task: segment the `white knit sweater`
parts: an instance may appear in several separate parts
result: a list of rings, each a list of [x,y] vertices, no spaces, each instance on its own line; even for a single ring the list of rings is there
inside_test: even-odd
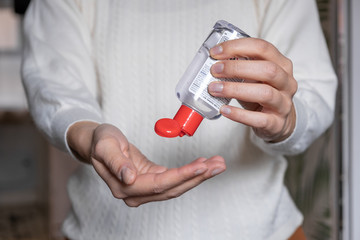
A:
[[[24,54],[23,77],[31,112],[38,126],[55,145],[64,150],[68,149],[65,139],[66,131],[72,123],[82,120],[89,120],[112,123],[121,129],[131,142],[137,146],[150,160],[169,167],[181,166],[201,156],[221,155],[225,158],[228,171],[204,183],[180,197],[169,201],[151,203],[135,208],[129,208],[120,200],[115,199],[106,185],[90,166],[83,166],[69,181],[68,189],[72,204],[72,209],[63,226],[64,233],[72,240],[132,239],[137,240],[148,239],[165,240],[182,239],[247,239],[251,240],[268,239],[287,239],[302,222],[302,216],[293,203],[283,183],[286,162],[283,155],[301,152],[331,124],[333,111],[336,82],[318,20],[316,6],[313,0],[181,0],[176,1],[162,0],[33,0],[25,21],[26,46]],[[294,98],[297,114],[297,124],[294,133],[284,142],[269,144],[256,137],[249,128],[224,118],[211,121],[205,119],[193,137],[170,139],[161,138],[154,133],[153,125],[161,117],[172,117],[180,105],[174,93],[174,89],[178,80],[214,24],[218,19],[224,19],[236,25],[251,36],[264,38],[272,43],[294,63],[294,74],[299,84],[299,90]]]

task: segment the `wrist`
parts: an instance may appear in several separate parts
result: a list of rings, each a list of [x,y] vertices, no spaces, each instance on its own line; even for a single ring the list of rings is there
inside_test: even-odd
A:
[[[72,124],[68,129],[66,137],[68,145],[75,156],[76,156],[82,161],[86,163],[90,163],[91,149],[94,130],[100,125],[99,123],[87,121],[82,121]]]

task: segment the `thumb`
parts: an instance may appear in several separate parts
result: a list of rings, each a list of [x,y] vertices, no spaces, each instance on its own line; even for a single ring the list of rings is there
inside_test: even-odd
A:
[[[126,163],[126,165],[122,166],[120,172],[120,174],[118,176],[119,180],[125,184],[130,185],[134,183],[136,179],[136,172],[133,167],[129,167]]]
[[[123,183],[129,185],[133,184],[135,182],[137,173],[136,169],[131,159],[127,157],[121,149],[120,145],[115,138],[109,138],[109,139],[98,141],[94,147],[93,158],[103,163],[108,172],[114,177],[114,176],[118,179]]]

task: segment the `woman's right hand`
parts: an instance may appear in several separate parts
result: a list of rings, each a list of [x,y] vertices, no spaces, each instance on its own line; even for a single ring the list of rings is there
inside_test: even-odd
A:
[[[83,121],[73,124],[69,129],[67,133],[67,140],[70,147],[77,156],[83,161],[92,164],[96,171],[109,187],[114,197],[121,199],[129,206],[135,207],[148,202],[165,200],[177,197],[200,184],[204,181],[224,171],[226,167],[223,157],[215,156],[208,159],[204,158],[199,158],[192,162],[179,168],[167,169],[166,167],[155,164],[146,158],[135,146],[131,144],[119,129],[112,125],[108,124],[101,124]]]

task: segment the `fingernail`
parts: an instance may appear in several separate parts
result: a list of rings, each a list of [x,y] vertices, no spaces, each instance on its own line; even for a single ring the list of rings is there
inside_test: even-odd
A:
[[[122,183],[128,184],[132,183],[135,177],[135,172],[133,170],[126,167],[122,168],[120,176],[120,181],[124,182]]]
[[[207,168],[201,168],[195,171],[195,176],[201,175],[202,174],[207,171]]]
[[[208,91],[211,92],[218,93],[222,92],[224,87],[222,83],[220,82],[214,82],[210,84],[208,88]]]
[[[213,170],[211,174],[213,176],[217,175],[225,170],[221,168],[217,168]]]
[[[211,55],[218,55],[222,53],[223,51],[223,50],[222,46],[218,45],[216,46],[211,49],[210,50]]]
[[[222,73],[224,68],[224,64],[221,62],[216,62],[218,63],[213,64],[212,68],[210,69],[212,69],[212,73],[214,73],[218,74]]]
[[[225,115],[227,115],[231,113],[231,108],[225,105],[226,106],[222,106],[220,110],[221,113]]]

